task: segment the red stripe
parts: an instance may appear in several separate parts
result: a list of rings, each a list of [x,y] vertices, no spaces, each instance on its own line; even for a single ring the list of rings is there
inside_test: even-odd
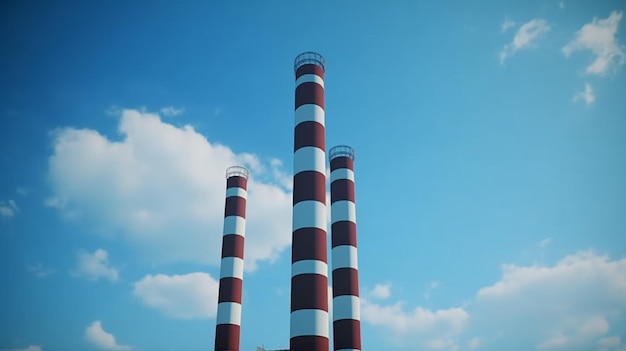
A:
[[[292,277],[291,284],[292,288],[291,293],[291,312],[303,309],[315,309],[328,311],[328,279],[326,276],[317,274],[302,274]]]
[[[229,257],[237,257],[243,259],[244,251],[244,237],[240,235],[234,234],[223,235],[222,246],[222,258]]]
[[[339,268],[332,271],[332,283],[333,297],[348,295],[359,296],[358,275],[358,271],[352,268]]]
[[[295,96],[295,109],[302,105],[307,104],[314,104],[320,106],[323,110],[324,106],[324,88],[317,83],[313,82],[306,82],[301,84],[296,87]]]
[[[308,74],[315,74],[321,77],[322,79],[324,76],[324,70],[321,66],[313,64],[306,64],[301,66],[297,69],[295,74],[296,78],[296,79],[303,75]]]
[[[293,203],[294,205],[302,201],[311,200],[319,201],[323,204],[326,204],[325,181],[326,179],[324,174],[316,171],[303,171],[294,175],[293,188]]]
[[[333,247],[345,245],[349,245],[357,247],[356,223],[349,221],[340,221],[332,224],[331,229],[332,248]]]
[[[327,262],[327,238],[326,231],[318,228],[301,228],[292,233],[292,263],[302,260],[307,260],[312,259]]]
[[[330,163],[331,172],[337,169],[343,168],[347,168],[351,170],[354,170],[354,162],[351,158],[341,156],[343,157],[336,157],[331,160]]]
[[[219,324],[216,326],[215,349],[216,351],[227,350],[235,351],[239,351],[240,335],[240,326],[231,324]]]
[[[306,121],[300,123],[295,127],[294,140],[294,152],[303,147],[312,146],[318,147],[322,150],[325,150],[325,130],[323,125],[318,122],[314,121]]]
[[[230,277],[221,278],[219,284],[219,288],[218,303],[225,302],[232,302],[241,303],[242,299],[242,280],[238,278]]]
[[[300,336],[294,337],[290,339],[290,351],[329,351],[329,341],[327,337],[311,335],[312,336]]]
[[[346,200],[348,201],[355,202],[355,198],[354,181],[347,179],[337,179],[331,183],[331,203],[338,201]]]
[[[239,187],[243,189],[247,189],[247,179],[243,177],[239,176],[232,176],[227,179],[227,188],[238,187]]]
[[[246,212],[246,199],[242,197],[238,196],[231,196],[226,198],[225,211],[225,217],[232,216],[239,216],[245,218]]]
[[[356,349],[361,350],[361,343],[360,320],[345,319],[332,322],[333,323],[334,350],[347,349]]]

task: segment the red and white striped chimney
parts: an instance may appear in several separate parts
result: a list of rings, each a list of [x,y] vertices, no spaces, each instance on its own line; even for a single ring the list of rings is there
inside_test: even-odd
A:
[[[325,136],[324,87],[324,60],[321,55],[313,52],[305,52],[296,57],[294,65],[296,82],[295,95],[294,179],[293,188],[292,259],[291,288],[290,343],[290,351],[329,351],[328,304],[327,286],[328,282],[326,216]]]
[[[243,268],[245,224],[248,170],[242,167],[234,166],[227,169],[226,174],[227,182],[223,234],[217,315],[215,343],[215,351],[240,351],[240,336]]]
[[[358,276],[356,221],[354,177],[354,150],[348,146],[343,145],[330,148],[329,155],[331,173],[330,177],[331,197],[331,229],[332,251],[332,279],[333,301],[333,337],[335,351],[361,350],[360,306]]]

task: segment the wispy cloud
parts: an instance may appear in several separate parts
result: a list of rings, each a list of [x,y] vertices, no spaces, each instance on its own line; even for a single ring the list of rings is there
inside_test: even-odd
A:
[[[562,51],[568,58],[574,51],[580,51],[589,50],[595,55],[595,59],[590,65],[586,67],[586,72],[590,74],[604,75],[612,69],[623,65],[626,61],[626,56],[616,37],[619,24],[623,16],[623,12],[613,11],[608,18],[604,19],[593,18],[592,22],[586,24],[579,30],[575,34],[575,38],[563,47]]]
[[[580,100],[584,101],[587,105],[593,104],[595,100],[595,96],[591,86],[589,86],[591,85],[587,83],[586,82],[584,91],[579,92],[575,94],[572,100],[574,102],[576,102]]]
[[[0,201],[0,218],[3,220],[7,220],[12,218],[19,213],[19,209],[17,205],[14,200],[10,200],[6,201]]]
[[[516,25],[516,23],[509,18],[507,16],[502,23],[501,25],[501,29],[502,33],[504,33],[508,31],[508,30]]]
[[[132,348],[131,346],[118,344],[114,335],[105,331],[102,326],[101,321],[97,320],[87,327],[85,331],[85,338],[94,345],[101,349],[110,350],[131,350]]]
[[[173,106],[167,106],[169,107],[164,107],[160,109],[161,116],[162,115],[166,117],[174,117],[184,113],[185,109],[183,108],[177,108]]]
[[[544,239],[543,239],[538,242],[538,245],[542,248],[544,248],[551,244],[552,240],[553,239],[549,237]]]
[[[36,277],[43,278],[47,277],[57,272],[53,269],[47,268],[42,265],[42,263],[36,263],[38,264],[30,265],[28,266],[28,270],[32,272]]]
[[[180,275],[166,275],[162,274],[152,275],[148,275],[134,283],[133,294],[143,303],[148,306],[156,309],[170,317],[180,319],[209,318],[216,315],[217,310],[218,292],[219,284],[217,280],[212,278],[209,274],[198,272]]]
[[[42,347],[37,345],[31,345],[25,348],[13,349],[3,349],[3,351],[42,351]]]
[[[31,345],[29,346],[24,348],[18,349],[2,349],[2,351],[42,351],[43,349],[38,345]]]
[[[109,266],[107,250],[98,249],[92,254],[83,250],[79,251],[77,259],[77,267],[72,273],[77,276],[84,277],[91,280],[96,280],[103,278],[113,281],[118,281],[118,271],[114,268]]]
[[[523,24],[516,33],[511,43],[505,45],[499,54],[500,62],[502,65],[506,59],[514,55],[517,51],[533,47],[534,43],[543,35],[549,32],[551,29],[547,22],[542,19],[535,19]]]

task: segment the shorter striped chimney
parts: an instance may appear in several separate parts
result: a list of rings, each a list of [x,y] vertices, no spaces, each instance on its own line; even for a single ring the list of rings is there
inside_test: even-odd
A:
[[[240,351],[240,336],[243,266],[247,188],[248,170],[238,166],[234,166],[227,169],[226,174],[227,181],[222,248],[218,302],[215,341],[215,351]]]
[[[350,146],[340,145],[332,148],[329,152],[330,167],[331,209],[332,273],[333,307],[333,338],[335,351],[349,351],[361,350],[360,306],[358,276],[356,222],[354,176],[354,151]]]

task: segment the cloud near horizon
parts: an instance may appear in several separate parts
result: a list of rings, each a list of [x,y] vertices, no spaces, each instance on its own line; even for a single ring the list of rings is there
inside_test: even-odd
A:
[[[586,251],[567,256],[551,266],[522,266],[507,264],[502,265],[502,274],[499,280],[493,284],[482,288],[464,306],[431,310],[420,306],[409,308],[407,303],[403,301],[382,305],[362,298],[362,317],[364,322],[380,327],[388,336],[390,342],[433,350],[492,349],[491,347],[506,341],[528,349],[582,351],[588,350],[621,351],[626,349],[620,327],[626,324],[626,258],[612,260],[607,256],[599,255],[591,251]]]
[[[220,255],[226,184],[225,169],[233,165],[243,165],[250,169],[251,177],[248,183],[246,246],[246,270],[254,270],[260,261],[273,261],[291,242],[291,192],[285,181],[286,177],[278,160],[270,160],[266,166],[256,155],[248,153],[236,153],[226,146],[211,142],[188,125],[180,128],[162,121],[159,115],[135,110],[121,110],[118,129],[122,140],[112,140],[92,129],[60,128],[53,133],[53,153],[49,158],[48,173],[52,194],[46,201],[46,205],[57,208],[66,218],[75,221],[88,221],[94,224],[95,231],[119,235],[141,250],[150,262],[182,261],[219,264]],[[270,181],[262,182],[255,179],[257,175]]]

